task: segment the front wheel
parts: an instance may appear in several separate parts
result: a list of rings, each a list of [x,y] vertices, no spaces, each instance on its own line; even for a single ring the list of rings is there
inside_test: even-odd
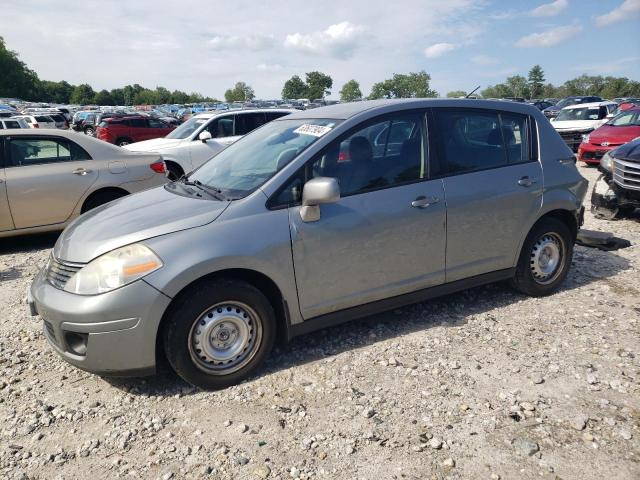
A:
[[[263,293],[248,283],[230,279],[211,281],[197,285],[178,298],[167,313],[163,336],[164,351],[169,362],[176,373],[186,381],[203,389],[218,389],[236,384],[247,378],[259,368],[273,347],[276,327],[274,310]]]
[[[552,294],[565,279],[570,268],[573,252],[574,238],[566,224],[555,218],[542,218],[536,223],[529,233],[523,245],[514,276],[512,280],[512,285],[521,292],[531,296],[542,296]]]

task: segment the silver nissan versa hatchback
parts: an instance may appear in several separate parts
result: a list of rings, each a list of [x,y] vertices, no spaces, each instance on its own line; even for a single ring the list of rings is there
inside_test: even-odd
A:
[[[540,111],[524,104],[475,100],[408,99],[349,103],[295,113],[258,128],[179,181],[117,200],[84,214],[69,225],[57,241],[47,265],[34,280],[29,297],[33,314],[40,314],[49,343],[70,364],[101,375],[133,376],[154,373],[159,355],[164,355],[180,377],[201,388],[214,389],[235,384],[257,371],[277,341],[349,320],[477,285],[509,279],[516,289],[534,297],[554,293],[568,273],[588,182],[577,172],[573,154]]]

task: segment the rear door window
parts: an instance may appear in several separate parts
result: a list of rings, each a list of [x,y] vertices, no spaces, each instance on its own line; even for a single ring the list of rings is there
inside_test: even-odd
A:
[[[167,128],[167,124],[161,121],[156,119],[151,118],[147,121],[149,122],[149,127],[152,128]]]
[[[206,128],[211,134],[213,138],[221,138],[233,136],[234,128],[234,119],[235,115],[229,115],[227,116],[219,117],[208,124]]]
[[[81,147],[74,142],[64,139],[40,138],[14,138],[9,141],[9,148],[11,164],[14,166],[25,166],[52,163],[71,161],[90,160],[90,155]]]
[[[435,109],[434,114],[436,129],[435,142],[437,152],[433,167],[435,175],[453,175],[489,169],[529,161],[529,127],[527,117],[523,115],[476,110]]]
[[[16,121],[10,120],[8,120],[4,122],[6,130],[7,129],[17,129],[21,128],[20,123]]]
[[[69,142],[61,140],[30,138],[22,138],[18,139],[14,138],[9,141],[9,149],[11,157],[11,162],[13,166],[25,166],[50,163],[54,163],[64,161],[69,161],[72,159]]]
[[[272,112],[266,111],[268,112],[265,112],[266,117],[266,121],[268,122],[284,116],[289,115],[289,113],[287,112]]]
[[[147,128],[148,124],[146,119],[138,118],[132,118],[134,119],[129,119],[129,125],[134,128]]]
[[[265,123],[265,116],[264,112],[258,112],[252,113],[240,114],[236,115],[235,130],[235,135],[245,135],[255,129],[259,127]]]

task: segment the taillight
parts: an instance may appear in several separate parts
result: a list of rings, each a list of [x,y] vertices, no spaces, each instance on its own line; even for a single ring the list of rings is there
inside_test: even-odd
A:
[[[39,128],[39,124],[37,123],[33,123],[32,126],[33,124],[33,128]]]
[[[161,161],[163,160],[150,164],[150,167],[154,172],[163,174],[166,173],[166,169],[164,161]]]
[[[350,160],[349,153],[347,152],[342,152],[342,150],[339,154],[337,162],[346,162]]]

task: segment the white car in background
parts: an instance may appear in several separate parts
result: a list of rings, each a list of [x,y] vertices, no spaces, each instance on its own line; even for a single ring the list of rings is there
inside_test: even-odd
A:
[[[12,117],[21,119],[27,123],[30,128],[39,128],[56,129],[56,123],[53,118],[48,115],[38,114],[32,115],[23,115]]]
[[[577,152],[579,146],[582,141],[584,135],[586,135],[608,121],[607,115],[614,110],[617,106],[616,102],[606,101],[571,105],[561,109],[557,116],[551,119],[552,125],[573,151]]]
[[[19,118],[11,117],[6,118],[0,118],[0,130],[5,129],[17,129],[30,128],[24,120]]]
[[[173,180],[178,178],[200,166],[220,151],[254,129],[259,127],[266,123],[296,111],[291,109],[249,109],[243,110],[214,112],[195,115],[163,138],[154,139],[135,143],[124,146],[127,150],[142,152],[156,152],[161,154],[165,162],[169,178]]]

